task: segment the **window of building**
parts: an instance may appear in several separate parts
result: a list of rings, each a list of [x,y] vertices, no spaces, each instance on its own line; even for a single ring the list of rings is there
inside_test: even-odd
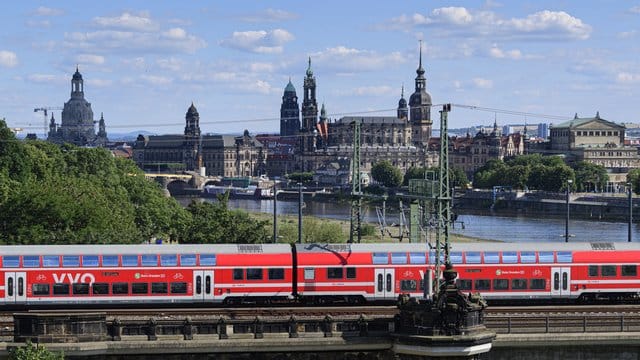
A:
[[[187,283],[185,282],[172,282],[170,285],[171,293],[174,294],[186,294],[187,292]]]
[[[153,266],[157,266],[158,262],[158,256],[153,254],[144,254],[146,255],[142,255],[142,266],[149,266],[149,267]]]
[[[151,293],[154,294],[167,294],[168,290],[168,284],[165,282],[153,282],[151,285]]]
[[[23,267],[39,267],[40,265],[40,257],[38,256],[23,256]]]
[[[539,252],[539,262],[542,263],[553,263],[554,261],[554,256],[553,252]]]
[[[480,256],[480,252],[467,252],[465,253],[466,263],[471,264],[479,264],[481,261]]]
[[[394,264],[407,264],[407,254],[405,253],[391,253],[391,263]]]
[[[343,269],[341,268],[328,268],[327,271],[327,278],[330,279],[342,279],[343,277]]]
[[[244,270],[239,268],[235,268],[237,269],[233,269],[233,280],[244,280]]]
[[[354,267],[350,267],[346,268],[346,278],[349,279],[355,279],[356,277],[356,268]]]
[[[426,264],[426,254],[424,253],[410,253],[409,256],[409,260],[411,264]]]
[[[72,291],[73,295],[88,295],[90,286],[88,283],[74,283],[72,286]]]
[[[262,280],[263,278],[263,272],[261,268],[250,268],[246,270],[246,279],[249,280]]]
[[[484,263],[491,264],[495,264],[499,262],[499,253],[497,252],[485,252],[484,255]]]
[[[177,266],[177,255],[175,254],[162,254],[164,255],[160,255],[160,260],[161,266]]]
[[[128,294],[128,286],[129,284],[125,282],[122,282],[118,283],[113,283],[112,286],[112,294],[117,295],[123,295]]]
[[[57,283],[53,285],[53,295],[69,295],[70,286],[69,284],[61,283]]]
[[[55,255],[46,255],[44,256],[43,257],[43,266],[46,267],[59,267],[59,260],[60,262],[59,256]]]
[[[502,263],[510,264],[517,263],[517,252],[503,252],[502,255]]]
[[[107,295],[108,293],[109,285],[106,283],[93,283],[92,286],[92,291],[94,295]]]
[[[183,266],[195,266],[196,264],[196,255],[194,254],[181,254],[180,257],[180,265]]]
[[[138,260],[138,255],[122,255],[122,266],[127,267],[134,267],[139,265]]]
[[[546,287],[546,279],[531,279],[529,288],[533,290],[544,290]]]
[[[50,288],[49,284],[32,284],[32,294],[36,296],[48,296],[50,292]]]
[[[604,277],[614,277],[617,275],[616,266],[614,265],[605,265],[601,266],[601,275]]]
[[[496,290],[507,290],[508,288],[509,280],[507,279],[494,279],[493,282],[493,289]]]
[[[597,277],[599,274],[599,267],[596,265],[589,265],[588,268],[588,276],[591,277]]]
[[[118,258],[118,256],[116,255],[103,255],[102,258],[102,265],[106,267],[115,267],[119,265]]]
[[[525,290],[527,287],[527,280],[525,279],[512,279],[511,284],[512,291],[513,290]]]
[[[486,279],[477,279],[474,284],[475,288],[475,290],[489,290],[490,288],[490,280]]]
[[[85,267],[98,267],[99,265],[99,259],[97,255],[86,255],[82,256],[82,266]]]
[[[201,254],[200,257],[200,266],[215,266],[216,264],[216,255],[214,254]]]
[[[145,282],[146,283],[133,283],[131,284],[131,288],[132,294],[147,294],[148,292],[149,285]]]

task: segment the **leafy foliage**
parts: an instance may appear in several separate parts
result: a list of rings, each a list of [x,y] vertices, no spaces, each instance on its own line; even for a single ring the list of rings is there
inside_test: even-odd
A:
[[[387,187],[397,187],[401,185],[403,180],[403,176],[399,168],[393,166],[388,160],[384,160],[373,165],[371,171],[372,178],[376,181]]]
[[[609,177],[606,170],[603,166],[583,161],[581,162],[577,163],[574,169],[576,179],[577,191],[583,192],[590,191],[602,191],[606,186],[609,180]]]
[[[30,342],[27,342],[25,346],[17,347],[10,351],[9,360],[64,360],[64,355],[60,352],[53,352],[48,350],[43,346],[34,345]]]

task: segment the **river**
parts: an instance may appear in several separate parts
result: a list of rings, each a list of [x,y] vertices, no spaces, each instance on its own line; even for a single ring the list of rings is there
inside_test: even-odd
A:
[[[467,236],[509,242],[564,242],[565,226],[565,219],[551,218],[535,218],[520,216],[509,217],[494,215],[488,209],[485,213],[460,214],[457,219],[452,232]],[[569,226],[570,242],[584,242],[601,241],[623,242],[628,240],[628,226],[626,222],[604,222],[593,220],[586,220],[570,219]],[[347,203],[313,202],[307,201],[303,209],[303,215],[311,215],[319,217],[345,220],[349,220],[350,208]],[[241,209],[251,212],[273,213],[273,200],[229,199],[229,208]],[[298,201],[279,201],[277,205],[278,214],[298,215]],[[363,206],[364,222],[378,223],[375,206]],[[399,222],[399,213],[397,209],[386,209],[386,223],[390,225]],[[640,239],[640,230],[638,222],[632,225],[632,239]],[[189,199],[178,199],[182,204],[189,203]],[[404,215],[409,218],[408,209]],[[210,198],[204,201],[212,201]]]

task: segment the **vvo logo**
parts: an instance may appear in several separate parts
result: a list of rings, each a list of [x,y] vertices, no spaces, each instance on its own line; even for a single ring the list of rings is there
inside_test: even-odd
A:
[[[95,283],[95,276],[90,273],[63,273],[59,274],[55,273],[52,275],[55,283],[66,283],[64,282],[73,283]]]

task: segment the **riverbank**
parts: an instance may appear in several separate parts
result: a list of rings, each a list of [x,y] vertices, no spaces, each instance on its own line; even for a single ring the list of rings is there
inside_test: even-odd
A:
[[[362,236],[361,243],[399,243],[401,241],[398,235],[399,231],[397,227],[387,227],[388,231],[382,232],[377,224],[369,223],[363,223],[362,227],[369,227],[366,235]],[[303,218],[303,229],[305,221],[312,221],[314,226],[334,227],[339,227],[342,233],[342,237],[339,242],[347,242],[350,230],[350,220],[344,220],[324,218],[306,215]],[[450,233],[450,242],[468,243],[473,242],[496,242],[496,240],[484,239],[460,234]],[[269,229],[273,230],[273,215],[265,213],[248,212],[249,216],[257,220],[266,221]],[[288,224],[293,224],[297,227],[298,216],[290,215],[278,215],[278,227]],[[409,243],[409,239],[405,236],[402,242]],[[435,234],[434,233],[431,238],[433,242]]]

